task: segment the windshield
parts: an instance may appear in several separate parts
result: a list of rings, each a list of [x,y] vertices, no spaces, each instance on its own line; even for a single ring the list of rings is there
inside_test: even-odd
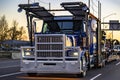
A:
[[[57,22],[61,30],[72,30],[73,28],[73,22]]]
[[[83,21],[77,21],[69,20],[67,21],[52,21],[44,22],[42,30],[42,33],[49,33],[53,32],[62,33],[66,33],[67,34],[68,33],[73,34],[73,32],[80,32],[87,31],[83,29],[85,29]]]

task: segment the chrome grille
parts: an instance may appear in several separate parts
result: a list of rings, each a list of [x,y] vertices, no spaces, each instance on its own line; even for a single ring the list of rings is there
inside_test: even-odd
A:
[[[63,57],[63,53],[64,39],[62,38],[64,38],[62,34],[60,35],[61,34],[57,35],[56,34],[54,35],[48,35],[44,34],[46,35],[43,34],[41,35],[37,35],[36,38],[36,42],[37,40],[36,45],[36,49],[37,57]]]
[[[61,44],[37,44],[37,50],[63,50],[63,45]]]
[[[37,38],[37,42],[63,42],[62,36],[38,36]]]
[[[63,53],[61,52],[37,52],[37,57],[63,57]]]

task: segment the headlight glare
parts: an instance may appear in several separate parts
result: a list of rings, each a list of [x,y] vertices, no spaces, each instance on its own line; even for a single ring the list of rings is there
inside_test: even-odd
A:
[[[26,56],[30,56],[32,54],[30,52],[26,52],[25,54]]]
[[[28,52],[24,52],[24,56],[34,56],[34,53],[30,51],[26,51]]]
[[[74,56],[78,56],[78,52],[74,52],[73,54]]]
[[[66,54],[67,57],[78,57],[78,52],[72,51],[67,51]]]

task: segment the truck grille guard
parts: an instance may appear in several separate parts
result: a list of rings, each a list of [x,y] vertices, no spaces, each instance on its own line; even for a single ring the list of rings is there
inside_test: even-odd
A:
[[[65,47],[65,40],[66,42],[65,37],[65,35],[63,34],[35,34],[35,45],[34,47],[28,46],[21,47],[22,56],[21,59],[24,60],[24,59],[31,60],[35,60],[36,62],[39,61],[64,61],[65,63],[65,60],[73,59],[77,59],[78,61],[80,60],[80,56],[76,57],[67,57],[65,54],[66,50],[76,50],[78,51],[78,55],[80,55],[80,47]],[[31,53],[31,55],[27,56],[26,54],[25,56],[26,52]]]

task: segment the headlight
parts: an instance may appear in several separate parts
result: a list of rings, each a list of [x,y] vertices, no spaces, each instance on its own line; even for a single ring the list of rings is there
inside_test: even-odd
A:
[[[78,57],[78,52],[72,51],[67,51],[66,54],[67,57]]]
[[[25,54],[26,56],[30,56],[32,54],[30,52],[26,52]]]
[[[24,51],[24,56],[33,56],[34,54],[34,52],[32,51],[27,52],[29,51],[25,52]]]
[[[74,56],[78,56],[78,52],[74,52],[73,54]]]

